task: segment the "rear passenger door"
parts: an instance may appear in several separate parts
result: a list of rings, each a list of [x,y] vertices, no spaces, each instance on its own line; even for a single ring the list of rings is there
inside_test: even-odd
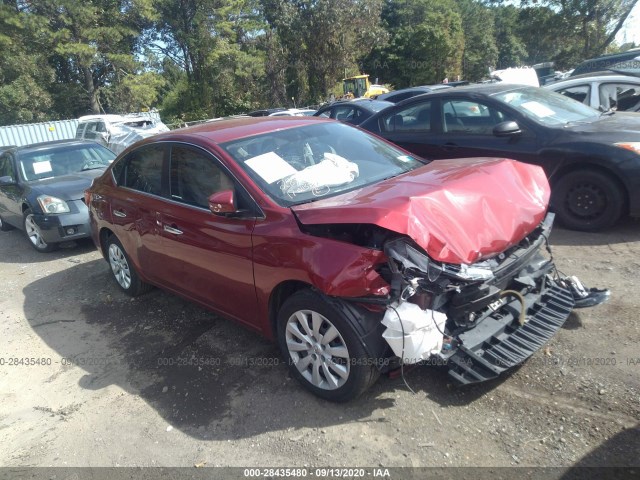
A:
[[[439,151],[434,135],[434,117],[435,110],[434,106],[438,102],[431,100],[422,100],[399,108],[395,108],[380,118],[379,128],[383,137],[413,153],[423,158],[430,159],[437,158]]]
[[[170,164],[170,201],[165,202],[159,214],[159,223],[163,240],[163,250],[167,254],[162,260],[163,269],[174,290],[237,320],[255,328],[257,323],[249,323],[246,319],[257,319],[257,302],[253,272],[252,249],[252,234],[256,219],[257,208],[249,204],[252,200],[221,162],[211,154],[197,147],[177,143],[171,145]],[[247,213],[230,216],[214,215],[209,208],[208,197],[214,193],[230,189],[234,191],[237,206]]]
[[[141,147],[131,152],[113,168],[114,178],[118,186],[111,195],[107,213],[111,218],[111,223],[115,233],[143,277],[153,283],[162,284],[163,268],[161,261],[163,255],[158,217],[168,191],[168,147],[164,144],[155,144]]]

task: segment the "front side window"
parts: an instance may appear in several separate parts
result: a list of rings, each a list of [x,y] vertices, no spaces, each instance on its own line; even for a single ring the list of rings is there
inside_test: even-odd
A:
[[[170,193],[172,199],[191,205],[208,209],[209,205],[208,198],[214,193],[234,188],[234,183],[218,163],[212,158],[196,150],[185,147],[175,146],[171,148]]]
[[[494,94],[493,98],[517,110],[522,114],[536,122],[548,126],[560,126],[572,123],[588,123],[598,120],[600,116],[600,112],[563,95],[545,89],[530,87],[524,87]]]
[[[152,145],[150,146],[145,146],[131,152],[113,168],[113,175],[119,185],[139,191],[155,195],[162,195],[162,179],[165,150],[164,145]]]
[[[9,177],[13,180],[16,180],[12,159],[11,155],[6,154],[6,155],[0,157],[0,177]]]
[[[425,101],[417,104],[413,104],[384,117],[382,124],[385,131],[392,132],[430,132],[432,128],[431,125],[431,101]]]
[[[282,206],[291,206],[334,195],[376,183],[384,179],[394,177],[424,165],[422,161],[416,159],[368,133],[338,122],[328,122],[284,129],[229,142],[221,145],[237,164],[246,171],[260,189]]]
[[[613,109],[620,111],[625,111],[629,110],[634,111],[640,106],[640,85],[617,83],[606,83],[599,86],[600,105],[604,110]]]

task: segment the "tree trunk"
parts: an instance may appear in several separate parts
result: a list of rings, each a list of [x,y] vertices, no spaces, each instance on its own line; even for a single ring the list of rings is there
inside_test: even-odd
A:
[[[89,102],[89,106],[92,114],[100,114],[101,112],[100,105],[97,98],[98,94],[98,90],[95,86],[93,79],[93,75],[91,69],[86,67],[82,67],[83,72],[85,81],[85,88],[87,92]]]

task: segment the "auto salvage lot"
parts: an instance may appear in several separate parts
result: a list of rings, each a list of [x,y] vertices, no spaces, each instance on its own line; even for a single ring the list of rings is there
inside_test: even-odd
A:
[[[5,441],[1,443],[0,463],[6,466],[502,466],[640,465],[639,448],[640,385],[639,320],[640,223],[629,220],[609,231],[591,234],[555,229],[551,241],[559,270],[578,277],[587,285],[612,289],[608,304],[574,313],[553,340],[519,369],[499,381],[460,390],[451,387],[446,372],[422,366],[407,373],[406,381],[416,394],[411,393],[400,378],[383,377],[363,397],[345,405],[329,403],[312,396],[290,377],[274,345],[237,325],[158,289],[133,300],[120,293],[105,263],[89,241],[45,256],[32,250],[17,230],[0,234],[0,269],[3,279],[0,306],[2,354],[0,364],[0,430]]]

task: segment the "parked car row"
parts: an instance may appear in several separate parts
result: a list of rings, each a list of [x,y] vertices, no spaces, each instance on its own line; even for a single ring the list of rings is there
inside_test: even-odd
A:
[[[548,240],[554,219],[549,203],[567,226],[587,230],[604,228],[626,212],[640,216],[640,119],[634,113],[601,112],[549,90],[500,83],[441,89],[393,103],[377,99],[333,103],[313,117],[294,115],[231,118],[155,135],[126,148],[118,157],[102,145],[84,141],[52,142],[0,151],[0,229],[20,228],[37,251],[50,252],[59,242],[91,236],[121,291],[135,297],[155,286],[188,299],[276,341],[294,377],[312,393],[332,401],[350,401],[371,386],[380,374],[423,362],[445,364],[453,383],[465,385],[494,379],[532,356],[559,330],[574,308],[592,307],[608,300],[609,291],[585,287],[577,278],[559,273],[550,254]]]

